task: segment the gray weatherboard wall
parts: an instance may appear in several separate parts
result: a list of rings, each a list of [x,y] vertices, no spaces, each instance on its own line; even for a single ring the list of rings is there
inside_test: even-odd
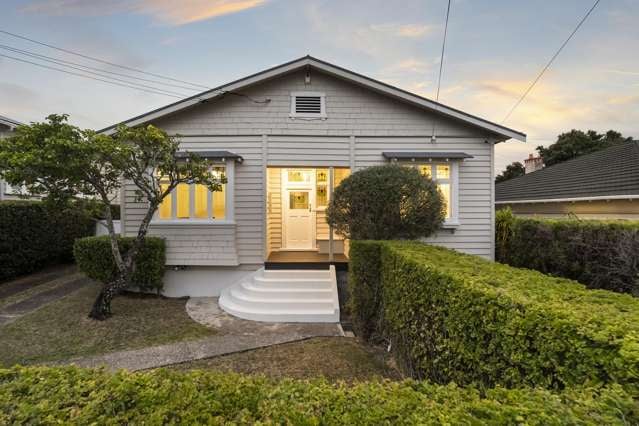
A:
[[[353,170],[389,162],[381,154],[386,151],[424,151],[463,152],[473,157],[461,162],[459,168],[459,226],[454,230],[443,230],[427,240],[432,243],[493,259],[494,236],[493,177],[494,140],[482,129],[425,110],[318,71],[311,70],[311,84],[305,84],[305,70],[298,70],[242,90],[244,94],[256,100],[271,98],[271,103],[256,103],[245,97],[228,95],[155,120],[154,124],[172,134],[181,134],[181,150],[227,150],[243,156],[244,162],[235,166],[235,224],[215,225],[152,225],[149,233],[167,237],[167,265],[235,266],[263,264],[266,254],[266,176],[268,166],[332,166],[349,167]],[[291,97],[293,91],[318,91],[326,94],[327,120],[310,120],[289,118]],[[135,201],[134,187],[129,184],[124,189],[123,230],[128,235],[135,234],[146,206]],[[437,135],[435,144],[429,139],[434,127]]]

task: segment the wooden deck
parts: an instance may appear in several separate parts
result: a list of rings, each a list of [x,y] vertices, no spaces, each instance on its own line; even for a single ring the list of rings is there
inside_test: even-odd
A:
[[[321,254],[315,251],[277,251],[270,254],[265,264],[266,269],[324,269],[333,264],[339,270],[347,269],[348,261],[348,257],[343,254],[334,254],[334,260],[330,263],[328,254]]]

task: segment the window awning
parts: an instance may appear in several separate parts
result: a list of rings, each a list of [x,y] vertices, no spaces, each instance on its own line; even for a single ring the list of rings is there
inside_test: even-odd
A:
[[[459,160],[463,160],[469,158],[473,158],[473,156],[463,152],[427,152],[383,152],[382,155],[387,159],[393,161],[400,161],[398,160],[406,161],[429,160],[442,160],[446,161]]]
[[[202,158],[210,160],[234,160],[240,163],[244,162],[243,161],[243,157],[237,154],[233,153],[229,151],[180,151],[175,154],[176,158],[187,158],[191,152],[192,153],[195,154]]]

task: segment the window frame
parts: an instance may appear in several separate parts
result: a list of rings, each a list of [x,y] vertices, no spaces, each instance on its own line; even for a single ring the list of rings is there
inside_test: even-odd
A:
[[[450,184],[450,217],[444,219],[443,228],[453,228],[460,225],[459,218],[459,161],[416,161],[405,164],[415,167],[419,170],[419,166],[431,166],[431,178],[436,185],[438,182]],[[437,178],[437,165],[445,165],[450,167],[449,178]]]
[[[299,118],[306,119],[319,119],[324,120],[327,118],[326,107],[326,96],[324,92],[302,91],[296,91],[290,93],[290,112],[289,117],[293,119]],[[315,96],[320,98],[320,114],[308,113],[296,113],[296,98],[303,96]]]
[[[151,224],[154,225],[206,225],[235,224],[234,207],[234,191],[235,169],[235,160],[228,160],[212,163],[212,167],[224,167],[227,181],[225,189],[225,219],[216,219],[211,217],[214,211],[213,198],[213,192],[208,191],[207,198],[207,210],[208,218],[195,218],[195,202],[196,184],[189,184],[189,218],[177,218],[177,188],[175,188],[169,196],[171,199],[171,218],[165,219],[159,217],[159,206],[154,215]]]

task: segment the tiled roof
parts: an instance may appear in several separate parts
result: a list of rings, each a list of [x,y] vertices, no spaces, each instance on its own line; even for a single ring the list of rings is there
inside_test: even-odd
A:
[[[495,201],[503,203],[510,201],[533,200],[566,199],[613,196],[634,195],[639,195],[639,141],[632,141],[611,147],[564,162],[503,182],[496,184],[496,192]]]

